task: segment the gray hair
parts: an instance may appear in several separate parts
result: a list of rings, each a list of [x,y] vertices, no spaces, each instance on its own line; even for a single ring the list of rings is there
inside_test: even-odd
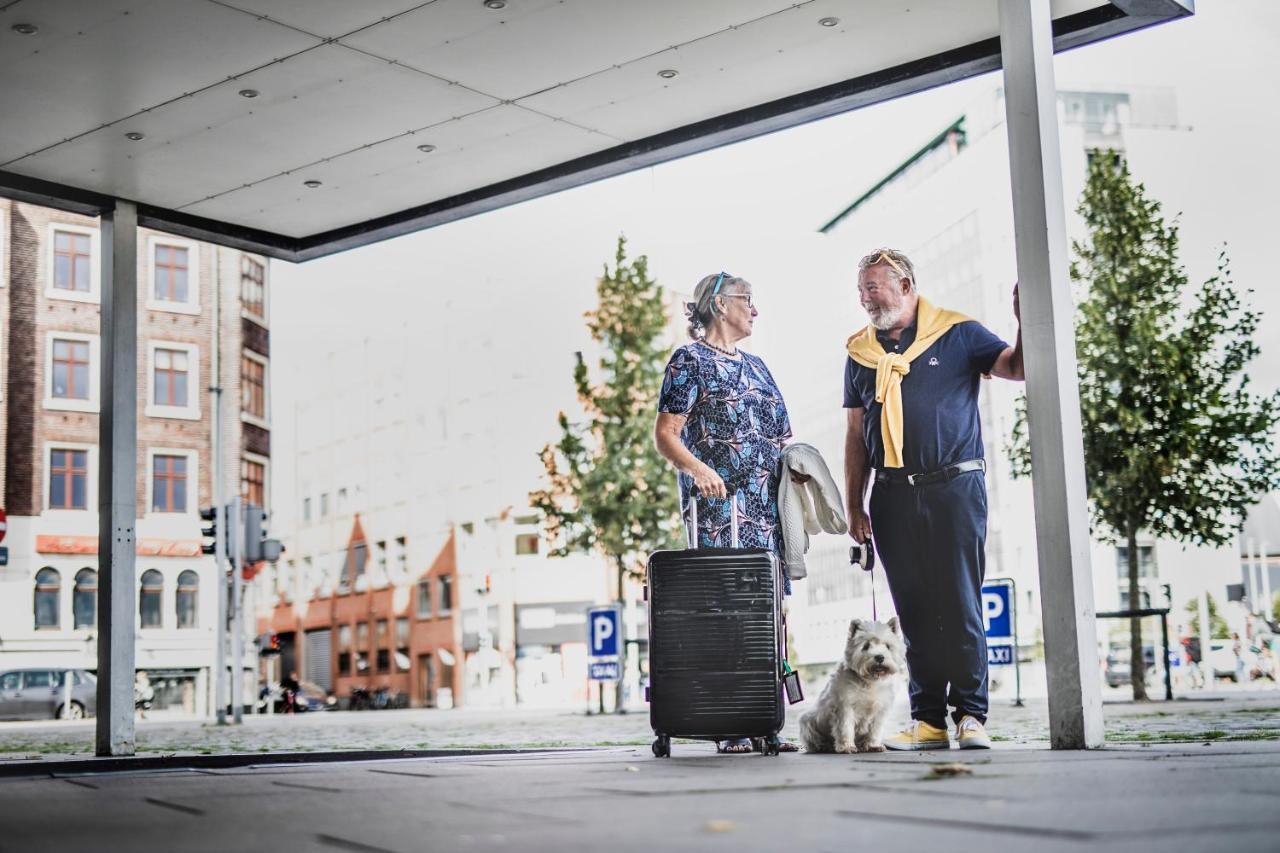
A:
[[[901,251],[888,248],[880,248],[862,258],[858,263],[859,272],[881,263],[885,264],[896,277],[898,281],[909,278],[913,292],[917,289],[917,283],[913,265],[909,258]]]
[[[718,293],[728,293],[730,287],[747,285],[746,280],[726,273],[717,273],[702,278],[694,288],[693,301],[685,303],[685,314],[689,321],[688,332],[691,338],[696,340],[704,336],[708,325],[718,311],[712,298],[717,294],[716,283],[722,278]]]

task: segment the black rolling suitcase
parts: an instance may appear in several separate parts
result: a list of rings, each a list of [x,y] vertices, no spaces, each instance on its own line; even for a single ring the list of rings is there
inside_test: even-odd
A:
[[[785,635],[781,611],[780,564],[769,550],[737,548],[696,548],[696,503],[693,499],[691,548],[654,552],[648,561],[647,592],[650,684],[647,692],[656,757],[670,757],[670,738],[678,737],[719,741],[750,737],[763,754],[778,755],[779,734],[785,719],[781,680]],[[736,502],[730,540],[737,546]]]

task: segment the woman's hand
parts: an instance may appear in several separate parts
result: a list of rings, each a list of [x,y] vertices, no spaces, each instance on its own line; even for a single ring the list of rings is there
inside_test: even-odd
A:
[[[694,481],[694,485],[700,495],[706,498],[727,498],[727,489],[723,480],[715,470],[702,463],[700,463],[689,472]]]

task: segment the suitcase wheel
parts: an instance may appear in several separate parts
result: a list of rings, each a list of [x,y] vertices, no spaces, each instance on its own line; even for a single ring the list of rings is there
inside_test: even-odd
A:
[[[763,739],[763,745],[759,748],[763,755],[770,756],[776,756],[780,755],[780,747],[781,743],[780,738],[776,735],[772,735]]]
[[[670,738],[665,735],[660,735],[653,741],[652,750],[655,757],[662,758],[670,757],[671,753]]]

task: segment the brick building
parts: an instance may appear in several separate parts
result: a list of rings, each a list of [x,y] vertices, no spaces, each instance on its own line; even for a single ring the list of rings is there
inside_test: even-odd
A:
[[[137,667],[150,673],[160,707],[179,706],[199,715],[207,713],[217,608],[216,579],[213,558],[202,555],[198,508],[214,503],[213,385],[222,387],[222,454],[227,499],[238,489],[247,499],[268,506],[270,435],[268,399],[269,347],[265,259],[140,228],[138,251],[138,556]],[[0,670],[19,667],[96,668],[97,493],[99,378],[99,233],[95,219],[0,198],[0,446],[4,461],[0,481],[9,518],[7,567],[0,567]]]
[[[454,533],[450,533],[426,551],[420,569],[411,572],[406,538],[370,541],[359,514],[355,515],[345,548],[337,552],[341,562],[332,574],[321,578],[314,570],[290,574],[297,561],[281,563],[282,570],[263,573],[258,601],[276,603],[259,611],[259,629],[278,634],[281,646],[280,672],[297,671],[301,677],[332,691],[345,706],[356,687],[373,692],[381,687],[414,707],[449,707],[462,699],[462,668],[457,665],[460,638],[455,618],[457,559]]]

